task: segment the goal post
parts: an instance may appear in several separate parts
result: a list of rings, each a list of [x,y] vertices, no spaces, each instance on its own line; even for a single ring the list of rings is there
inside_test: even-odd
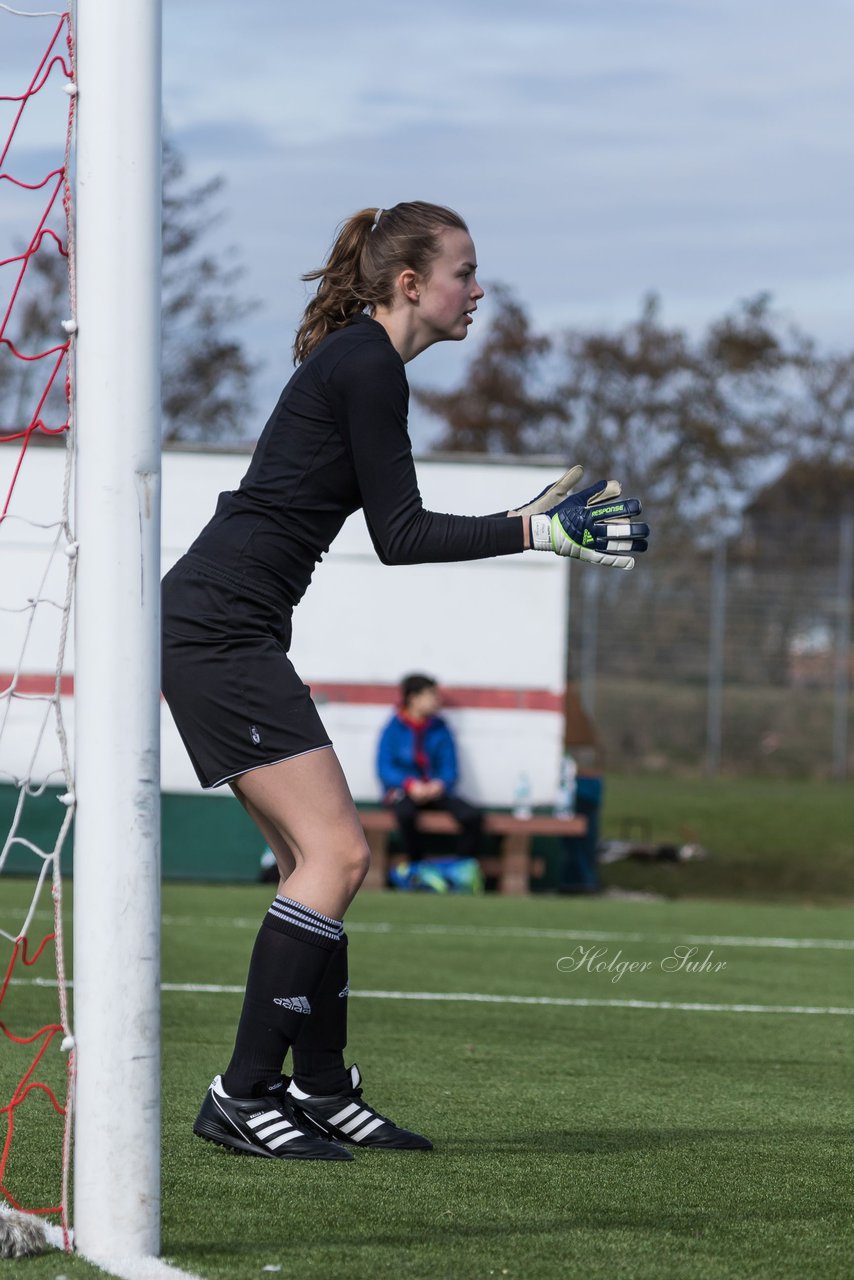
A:
[[[87,1257],[145,1257],[159,1253],[160,1149],[159,929],[160,836],[159,739],[161,52],[161,0],[76,0],[78,110],[76,176],[76,257],[75,536],[78,543],[75,636],[74,1018],[76,1067],[73,1218],[76,1248]]]

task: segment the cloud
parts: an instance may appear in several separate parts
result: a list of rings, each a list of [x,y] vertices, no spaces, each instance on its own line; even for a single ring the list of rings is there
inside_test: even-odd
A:
[[[339,220],[361,206],[424,197],[457,206],[470,222],[486,277],[507,280],[542,323],[623,321],[650,287],[660,290],[674,322],[718,314],[736,299],[764,289],[830,341],[849,332],[846,297],[854,168],[849,123],[854,115],[854,86],[850,74],[854,11],[845,0],[750,0],[492,0],[434,0],[427,6],[372,0],[297,6],[270,1],[164,0],[164,93],[167,117],[195,181],[219,172],[226,176],[226,217],[215,233],[219,246],[242,245],[245,290],[265,305],[242,323],[246,342],[268,365],[259,387],[264,402],[278,392],[292,331],[306,298],[299,274],[320,261]],[[421,380],[463,367],[462,348],[445,347],[418,361]],[[0,39],[0,75],[8,80],[25,51]],[[46,118],[29,144],[33,153],[55,135],[55,122]]]

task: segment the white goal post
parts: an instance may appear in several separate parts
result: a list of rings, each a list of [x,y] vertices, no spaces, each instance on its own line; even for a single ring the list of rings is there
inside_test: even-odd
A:
[[[75,671],[74,1007],[76,1074],[73,1235],[79,1252],[91,1258],[154,1256],[159,1252],[160,1190],[159,895],[160,861],[159,784],[160,332],[161,0],[76,0],[78,115],[76,183],[76,261],[75,536],[79,545],[76,594]]]

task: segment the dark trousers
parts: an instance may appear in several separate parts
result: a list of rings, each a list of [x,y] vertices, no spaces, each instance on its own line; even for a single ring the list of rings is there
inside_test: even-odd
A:
[[[390,805],[396,817],[407,858],[411,861],[420,861],[423,856],[423,846],[421,833],[418,828],[417,817],[419,810],[443,810],[449,812],[460,825],[457,846],[459,857],[474,858],[478,856],[483,817],[480,809],[458,796],[452,794],[442,796],[420,805],[406,795]]]

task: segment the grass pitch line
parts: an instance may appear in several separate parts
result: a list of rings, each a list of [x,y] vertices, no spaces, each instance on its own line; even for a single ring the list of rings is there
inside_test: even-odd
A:
[[[757,1013],[854,1016],[854,1008],[823,1006],[798,1006],[633,1000],[635,999],[577,998],[502,995],[474,993],[413,992],[351,989],[350,996],[356,998],[440,1002],[452,1002],[556,1006],[561,1007],[605,1007],[687,1011],[739,1013]],[[228,985],[163,983],[161,988],[162,992],[200,994],[244,994],[244,987]]]
[[[501,938],[536,938],[583,941],[688,943],[694,945],[732,946],[757,948],[854,951],[854,940],[777,937],[759,937],[732,935],[706,935],[603,931],[504,926],[405,924],[357,922],[347,921],[347,933],[403,934],[469,937],[473,935]],[[165,927],[229,926],[240,929],[258,930],[260,918],[222,917],[177,917],[166,914],[161,918]]]
[[[617,932],[586,930],[561,930],[531,927],[497,926],[400,925],[347,922],[347,932],[402,932],[406,933],[469,936],[473,934],[500,937],[539,938],[587,941],[686,943],[700,945],[723,945],[760,948],[854,950],[854,940],[828,939],[807,939],[722,935],[662,934],[635,932]]]
[[[580,941],[683,943],[701,945],[781,949],[854,951],[854,940],[726,935],[673,934],[503,926],[465,926],[418,924],[410,925],[387,922],[347,922],[347,931],[380,934],[393,933],[448,936],[478,936],[502,938],[537,938]],[[236,917],[230,916],[184,917],[167,914],[162,915],[162,926],[178,928],[205,926],[258,930],[260,917]],[[33,918],[53,919],[53,912],[37,911]]]
[[[697,1002],[652,1001],[631,999],[498,995],[482,993],[413,992],[351,989],[349,993],[352,998],[381,999],[436,1002],[457,1002],[568,1007],[603,1007],[702,1012],[854,1016],[854,1008],[827,1006],[799,1006]],[[245,986],[190,983],[162,983],[160,988],[163,993],[244,995]],[[11,979],[9,986],[56,987],[56,979]],[[73,981],[66,982],[67,989],[73,989]],[[140,1275],[139,1280],[148,1280]]]
[[[531,1005],[544,1005],[566,1007],[605,1007],[730,1013],[819,1014],[854,1016],[854,1008],[836,1007],[788,1006],[692,1002],[651,1001],[631,999],[541,997],[463,993],[398,992],[388,991],[351,991],[350,995],[368,998]]]

